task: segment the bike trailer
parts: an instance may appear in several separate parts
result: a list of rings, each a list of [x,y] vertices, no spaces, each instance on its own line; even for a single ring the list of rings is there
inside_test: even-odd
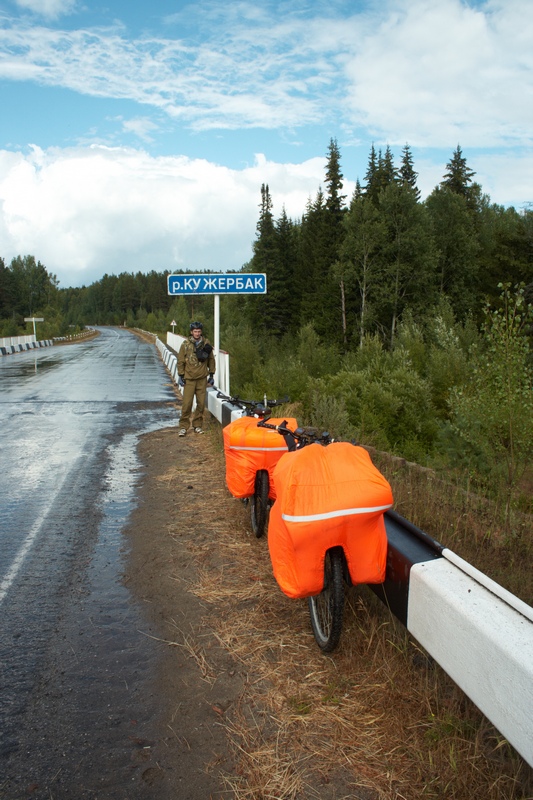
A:
[[[272,475],[272,471],[281,456],[288,452],[287,445],[284,437],[275,431],[258,426],[258,419],[254,417],[241,417],[223,428],[224,447],[226,464],[226,482],[229,490],[234,497],[239,498],[249,497],[254,494],[255,477],[258,470],[268,470],[270,487],[269,498],[275,499]],[[287,424],[291,427],[297,428],[298,424],[295,418],[287,418]],[[284,420],[282,419],[269,419],[269,424],[280,425]]]
[[[315,443],[284,455],[274,469],[273,478],[277,498],[270,512],[268,536],[268,544],[275,578],[282,591],[289,597],[302,598],[319,594],[324,589],[324,562],[326,550],[335,546],[343,546],[352,583],[381,583],[385,580],[387,541],[383,514],[394,503],[390,484],[374,465],[365,449],[348,443],[339,442],[325,446]]]

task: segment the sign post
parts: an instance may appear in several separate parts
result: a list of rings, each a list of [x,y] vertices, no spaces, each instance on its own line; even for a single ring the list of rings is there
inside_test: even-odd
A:
[[[220,295],[214,295],[214,347],[217,360],[219,355],[220,349]]]
[[[220,294],[266,294],[267,290],[266,274],[260,273],[231,273],[213,274],[206,273],[193,275],[188,274],[174,275],[167,275],[168,295],[196,295],[201,294],[214,296],[214,348],[217,359],[220,351]]]
[[[33,323],[34,336],[36,340],[36,327],[35,323],[38,322],[43,322],[45,318],[41,318],[31,317],[29,318],[24,318],[24,321],[29,321],[33,322]]]

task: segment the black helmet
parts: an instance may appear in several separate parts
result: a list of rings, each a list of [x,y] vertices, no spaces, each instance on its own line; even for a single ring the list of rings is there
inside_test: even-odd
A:
[[[192,331],[194,329],[198,329],[203,330],[203,323],[198,321],[194,321],[190,323],[190,331]]]

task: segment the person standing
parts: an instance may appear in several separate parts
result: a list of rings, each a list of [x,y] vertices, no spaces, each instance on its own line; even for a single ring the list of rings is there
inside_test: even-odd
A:
[[[183,402],[180,423],[179,436],[185,436],[189,427],[194,397],[196,400],[196,407],[192,417],[192,426],[195,433],[203,434],[203,422],[207,385],[214,385],[214,376],[216,365],[212,346],[203,335],[203,323],[195,321],[190,324],[190,335],[181,345],[178,355],[178,384],[182,389]]]

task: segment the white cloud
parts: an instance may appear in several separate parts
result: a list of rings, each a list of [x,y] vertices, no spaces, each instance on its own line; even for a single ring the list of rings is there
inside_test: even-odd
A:
[[[530,207],[533,203],[533,159],[526,154],[494,154],[487,155],[479,154],[468,162],[470,167],[476,171],[475,179],[482,186],[484,193],[488,194],[494,202],[504,206],[513,205],[518,210],[526,206]]]
[[[500,1],[474,6],[454,0],[415,0],[410,2],[390,2],[388,14],[372,30],[367,32],[345,68],[353,86],[348,95],[355,120],[392,144],[408,142],[414,146],[444,146],[460,142],[462,146],[486,147],[531,144],[533,123],[533,22],[529,0]]]
[[[146,153],[130,149],[93,146],[68,150],[34,148],[29,155],[0,151],[0,231],[4,250],[1,254],[8,263],[15,255],[32,253],[52,272],[57,274],[63,287],[91,283],[105,272],[112,273],[183,268],[221,270],[238,269],[251,257],[262,183],[274,184],[275,214],[285,205],[289,216],[301,216],[308,196],[314,196],[323,175],[324,159],[315,159],[300,165],[271,163],[260,155],[253,166],[238,172],[203,160],[180,157],[153,158]]]
[[[120,30],[55,30],[51,28],[14,25],[0,30],[0,77],[10,80],[30,79],[41,84],[69,88],[81,94],[130,100],[165,111],[171,118],[182,121],[199,130],[242,127],[289,128],[312,122],[323,116],[322,105],[325,98],[314,96],[313,86],[326,83],[326,69],[318,55],[308,65],[296,63],[290,54],[281,54],[273,58],[272,52],[249,41],[246,48],[241,41],[231,41],[223,48],[215,41],[192,47],[177,39],[147,38],[129,41]],[[334,71],[329,69],[330,81]]]
[[[250,3],[200,4],[191,23],[201,29],[203,39],[185,37],[192,19],[177,23],[174,36],[128,39],[124,29],[57,30],[12,22],[0,35],[0,77],[14,80],[29,79],[48,85],[67,87],[81,94],[129,99],[165,112],[171,118],[196,130],[248,127],[293,130],[309,124],[344,124],[356,137],[362,125],[372,139],[416,146],[506,146],[531,143],[533,126],[533,17],[529,0],[488,0],[472,4],[461,0],[392,0],[370,4],[344,18],[332,7],[317,5],[312,15],[297,6],[281,14],[276,4],[260,9]],[[40,0],[41,7],[54,7],[54,0]],[[39,0],[23,0],[36,6]]]
[[[151,134],[158,130],[159,126],[153,122],[147,117],[138,117],[122,121],[122,129],[126,132],[135,134],[140,139],[146,142],[152,142],[153,138]]]
[[[44,17],[51,18],[56,18],[62,15],[70,13],[76,5],[76,0],[16,0],[17,5],[23,9],[27,9]]]

